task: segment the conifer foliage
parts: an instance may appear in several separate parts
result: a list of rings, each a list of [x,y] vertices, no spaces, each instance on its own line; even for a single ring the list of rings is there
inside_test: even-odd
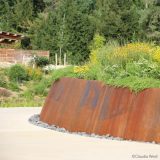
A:
[[[70,63],[75,64],[84,63],[89,57],[89,46],[95,34],[99,34],[105,37],[106,41],[115,40],[121,44],[138,40],[143,40],[152,41],[158,44],[160,43],[160,4],[159,0],[64,0],[0,0],[0,30],[24,34],[28,37],[28,42],[24,43],[29,45],[23,45],[21,46],[31,49],[39,49],[50,50],[51,56],[57,54],[61,59],[66,53]]]

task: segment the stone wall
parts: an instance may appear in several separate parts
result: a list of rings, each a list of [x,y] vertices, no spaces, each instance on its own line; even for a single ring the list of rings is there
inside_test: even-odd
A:
[[[8,49],[0,48],[0,62],[18,63],[26,64],[31,60],[33,59],[34,55],[45,57],[49,58],[49,51],[32,50],[24,50]]]

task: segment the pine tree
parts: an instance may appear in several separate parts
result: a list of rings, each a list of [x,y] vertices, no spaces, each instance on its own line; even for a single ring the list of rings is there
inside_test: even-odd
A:
[[[81,63],[88,59],[89,57],[89,52],[88,45],[92,39],[93,37],[94,31],[94,27],[90,22],[88,14],[90,14],[92,11],[93,6],[94,8],[94,4],[92,1],[78,0],[66,0],[64,4],[64,6],[66,6],[65,12],[66,12],[66,23],[68,35],[68,41],[66,49],[70,54],[70,58],[72,61],[72,63]]]
[[[156,5],[153,5],[149,8],[147,9],[149,10],[147,15],[143,23],[143,29],[146,36],[144,37],[147,38],[149,40],[154,41],[156,43],[160,44],[160,3],[159,5],[158,1],[154,4]]]
[[[33,19],[33,5],[32,1],[24,0],[17,0],[13,8],[13,11],[11,23],[12,23],[11,27],[12,27],[16,30],[21,33],[26,32],[28,31]]]
[[[91,25],[89,20],[88,13],[91,12],[92,4],[83,0],[68,0],[64,1],[59,1],[53,11],[50,11],[49,14],[46,14],[46,19],[44,23],[44,18],[38,19],[38,23],[36,22],[33,26],[37,29],[32,29],[33,38],[32,41],[34,48],[43,48],[48,49],[51,51],[51,55],[54,56],[57,52],[60,58],[59,63],[61,63],[61,59],[66,52],[68,57],[68,58],[72,60],[70,62],[74,63],[78,63],[83,62],[89,57],[89,52],[88,45],[92,39],[94,31],[94,27]],[[82,6],[84,7],[79,7]]]
[[[97,24],[96,29],[97,27],[97,32],[104,35],[106,38],[107,39],[116,39],[120,41],[121,42],[125,40],[131,41],[134,35],[138,35],[139,33],[139,20],[140,16],[138,13],[136,3],[132,0],[120,0],[122,1],[116,0],[97,0],[96,7],[96,9],[93,16],[93,23]]]
[[[37,16],[37,14],[43,12],[46,6],[44,1],[42,0],[33,0],[33,10],[34,16]]]
[[[11,26],[12,14],[14,2],[10,0],[6,1],[7,0],[0,0],[0,30],[8,31],[12,31],[14,30]]]

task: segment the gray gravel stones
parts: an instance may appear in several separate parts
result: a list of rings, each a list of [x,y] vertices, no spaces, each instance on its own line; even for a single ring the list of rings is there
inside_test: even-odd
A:
[[[34,114],[34,115],[30,117],[28,121],[33,124],[37,126],[38,126],[49,129],[65,133],[76,134],[83,136],[92,137],[103,139],[116,140],[121,141],[125,139],[118,137],[114,137],[109,134],[104,135],[102,136],[94,134],[95,133],[89,134],[85,132],[71,132],[65,129],[66,128],[61,128],[55,125],[48,125],[48,124],[41,121],[40,120],[40,115],[38,114]],[[154,140],[152,143],[155,144]],[[133,140],[129,140],[127,141],[131,141]],[[149,143],[151,142],[147,142],[145,143]]]
[[[109,139],[122,140],[122,138],[117,137],[113,137],[108,134],[107,134],[103,136],[97,135],[93,133],[91,134],[89,134],[85,132],[70,132],[64,128],[60,128],[59,126],[53,125],[48,125],[48,124],[43,122],[39,120],[40,118],[39,114],[36,114],[34,115],[29,118],[29,122],[37,126],[38,126],[49,129],[65,133],[76,134],[83,136],[92,137],[100,138]]]

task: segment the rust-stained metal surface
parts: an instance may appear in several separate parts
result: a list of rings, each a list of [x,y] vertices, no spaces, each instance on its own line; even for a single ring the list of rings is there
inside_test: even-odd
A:
[[[151,89],[147,89],[137,94],[131,92],[126,88],[117,88],[106,85],[98,81],[84,80],[72,78],[63,78],[53,84],[49,93],[47,97],[43,108],[40,115],[40,120],[49,124],[54,124],[60,127],[63,127],[70,131],[80,131],[89,133],[93,133],[101,135],[109,134],[113,136],[139,141],[147,141],[151,142],[154,141],[158,143],[160,142],[160,89],[156,88]]]

